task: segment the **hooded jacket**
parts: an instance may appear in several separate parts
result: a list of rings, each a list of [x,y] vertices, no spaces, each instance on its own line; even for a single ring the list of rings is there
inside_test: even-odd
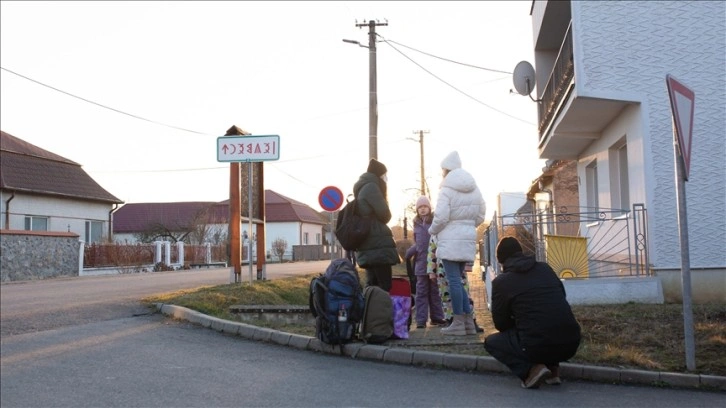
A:
[[[414,218],[413,225],[414,245],[407,250],[405,257],[407,259],[414,257],[415,261],[414,266],[414,271],[415,275],[427,275],[427,259],[430,237],[428,231],[434,214],[429,214],[423,217],[417,214]]]
[[[394,265],[400,263],[400,258],[398,254],[391,230],[387,225],[392,216],[385,195],[386,183],[373,173],[367,172],[362,174],[353,189],[358,206],[358,210],[361,215],[371,217],[373,221],[367,238],[356,251],[356,258],[359,265],[363,268],[380,265]]]
[[[435,215],[429,233],[437,236],[437,247],[436,254],[437,258],[451,261],[468,262],[474,262],[476,254],[476,228],[484,221],[486,212],[486,205],[472,175],[462,168],[456,168],[448,173],[442,182],[436,206]]]
[[[501,332],[511,329],[516,329],[522,347],[546,345],[558,345],[571,344],[580,341],[580,326],[574,316],[567,300],[564,286],[550,266],[543,262],[537,262],[534,257],[526,256],[519,251],[503,262],[504,273],[492,280],[492,318],[496,329]]]

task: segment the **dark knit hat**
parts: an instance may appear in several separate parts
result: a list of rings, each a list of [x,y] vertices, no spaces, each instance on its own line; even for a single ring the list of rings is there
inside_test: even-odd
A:
[[[501,239],[497,246],[496,251],[496,255],[497,259],[500,264],[505,262],[509,258],[513,255],[518,252],[522,252],[522,248],[519,242],[516,238],[512,237],[506,237]]]
[[[379,177],[387,173],[387,169],[385,165],[375,159],[371,159],[368,166],[367,171],[374,174]]]

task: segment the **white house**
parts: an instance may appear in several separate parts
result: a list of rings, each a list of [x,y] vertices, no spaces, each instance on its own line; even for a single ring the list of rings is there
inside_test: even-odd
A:
[[[548,1],[534,0],[531,7],[536,79],[534,99],[539,100],[539,131],[537,142],[540,159],[576,160],[580,208],[632,209],[634,204],[643,204],[648,213],[647,238],[650,270],[662,280],[666,301],[681,300],[681,258],[674,164],[674,142],[671,109],[665,75],[671,75],[695,91],[695,111],[689,180],[686,184],[688,230],[693,301],[726,301],[726,102],[726,1]]]
[[[45,150],[5,132],[0,132],[0,228],[8,230],[67,232],[76,233],[84,243],[101,242],[110,236],[113,211],[117,205],[124,203],[96,183],[82,168],[80,164]]]
[[[198,244],[203,243],[219,244],[227,239],[229,216],[229,200],[219,202],[128,203],[119,208],[114,214],[114,241],[122,243],[137,243],[141,234],[145,234],[151,239],[168,240],[172,236],[177,240]],[[328,223],[320,214],[305,204],[270,190],[265,190],[265,250],[272,255],[272,244],[275,240],[284,239],[287,243],[287,249],[283,258],[289,260],[293,258],[293,246],[304,245],[323,246],[323,227]],[[248,233],[248,222],[243,218],[241,228],[243,235]],[[204,226],[204,231],[199,231],[200,226]]]

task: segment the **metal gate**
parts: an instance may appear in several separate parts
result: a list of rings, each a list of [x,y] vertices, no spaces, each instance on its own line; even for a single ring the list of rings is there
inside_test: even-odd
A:
[[[495,215],[480,244],[480,259],[482,266],[493,268],[495,274],[501,272],[494,256],[496,245],[500,238],[514,235],[520,242],[525,252],[536,256],[537,260],[547,262],[561,278],[581,279],[588,278],[635,276],[651,276],[648,258],[647,229],[647,213],[643,204],[634,204],[632,210],[608,209],[580,209],[572,210],[565,207],[558,208],[556,214],[548,211],[522,212],[499,216]]]

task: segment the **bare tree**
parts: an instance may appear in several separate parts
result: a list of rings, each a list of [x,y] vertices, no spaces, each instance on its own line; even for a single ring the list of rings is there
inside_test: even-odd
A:
[[[163,224],[158,222],[152,222],[147,225],[143,231],[134,234],[136,239],[140,242],[149,243],[160,240],[167,240],[173,242],[184,241],[189,232],[187,231],[173,231]]]
[[[191,221],[190,225],[188,226],[189,232],[186,240],[189,244],[196,245],[201,245],[210,240],[212,235],[211,226],[209,222],[210,218],[210,210],[206,208],[197,212]]]
[[[288,243],[284,238],[278,238],[271,242],[273,256],[274,255],[278,257],[280,262],[282,263],[284,255],[287,249]]]
[[[197,211],[189,218],[182,222],[172,222],[173,225],[163,219],[149,219],[146,229],[134,235],[141,242],[153,242],[159,240],[164,240],[174,242],[183,242],[194,245],[201,245],[207,242],[220,243],[226,240],[226,233],[223,237],[219,231],[214,231],[213,224],[215,223],[213,207],[209,206]]]

